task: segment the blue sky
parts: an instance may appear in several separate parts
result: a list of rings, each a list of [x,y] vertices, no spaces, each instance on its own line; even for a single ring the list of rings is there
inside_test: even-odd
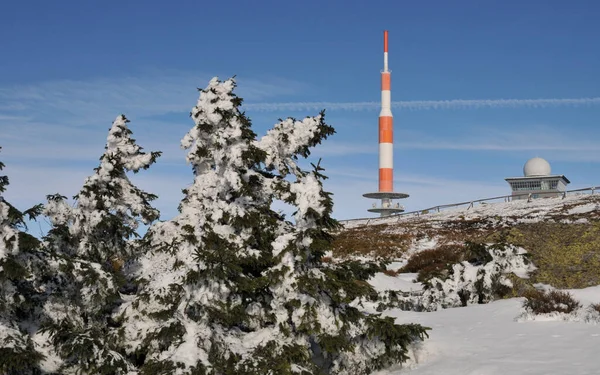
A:
[[[599,19],[600,3],[593,1],[529,1],[326,1],[134,2],[24,1],[3,3],[0,19],[0,156],[11,182],[5,197],[21,208],[44,200],[47,193],[75,194],[102,154],[107,130],[117,114],[125,113],[137,140],[147,150],[161,150],[165,153],[156,166],[133,177],[137,184],[161,196],[157,204],[165,219],[174,216],[183,188],[193,180],[178,142],[194,123],[187,116],[197,99],[196,87],[204,87],[212,76],[238,76],[238,94],[243,97],[257,133],[261,136],[281,117],[315,115],[322,107],[338,132],[312,154],[322,158],[329,178],[324,187],[334,193],[336,218],[364,217],[372,202],[361,196],[377,189],[377,125],[383,29],[390,31],[390,63],[395,122],[395,190],[411,194],[403,203],[407,210],[510,193],[504,177],[521,175],[525,160],[536,155],[548,159],[555,173],[567,175],[573,188],[600,185],[600,74]]]

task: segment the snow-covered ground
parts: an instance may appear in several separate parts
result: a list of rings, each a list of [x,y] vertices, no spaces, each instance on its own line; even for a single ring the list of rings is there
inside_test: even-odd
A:
[[[523,298],[515,298],[482,305],[471,305],[467,307],[447,309],[434,312],[410,312],[398,310],[387,310],[384,315],[396,317],[397,323],[418,323],[432,328],[430,336],[414,354],[415,360],[402,367],[379,372],[378,375],[398,375],[403,374],[426,375],[488,375],[503,374],[535,375],[600,374],[600,360],[598,349],[600,345],[600,326],[592,323],[565,321],[557,317],[533,321],[521,321],[517,318],[523,313]],[[569,290],[585,307],[591,302],[600,303],[600,287],[593,287],[582,290]]]
[[[547,316],[537,320],[522,319],[524,298],[514,298],[480,305],[440,310],[435,312],[413,312],[394,309],[385,311],[384,315],[395,316],[397,323],[418,323],[431,328],[430,336],[413,354],[413,360],[403,366],[382,371],[377,375],[399,375],[403,374],[426,375],[488,375],[503,374],[535,375],[600,374],[600,358],[597,351],[600,346],[600,326],[592,322],[570,321],[563,316]],[[379,290],[412,288],[416,290],[418,284],[411,284],[414,274],[401,274],[396,277],[379,274],[369,281]],[[600,286],[579,290],[568,290],[582,304],[584,309],[591,303],[600,303]]]
[[[445,209],[440,212],[431,212],[418,216],[412,214],[393,216],[386,218],[380,218],[360,219],[341,221],[347,229],[372,224],[390,224],[416,220],[426,220],[432,222],[443,222],[460,219],[469,220],[480,218],[503,220],[510,219],[514,222],[536,222],[549,217],[564,215],[573,215],[589,213],[594,211],[600,213],[600,199],[598,194],[574,194],[564,197],[534,199],[529,202],[525,200],[517,200],[509,202],[500,202],[481,204],[476,204],[472,207],[464,206]]]
[[[397,276],[390,276],[383,273],[378,273],[368,281],[373,287],[376,291],[381,292],[388,290],[401,290],[407,292],[415,291],[419,291],[423,289],[423,285],[420,283],[413,283],[417,276],[417,273],[404,273]]]

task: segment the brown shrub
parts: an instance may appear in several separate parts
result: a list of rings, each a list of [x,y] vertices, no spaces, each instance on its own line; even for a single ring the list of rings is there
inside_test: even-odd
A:
[[[591,308],[597,312],[600,313],[600,303],[598,303],[590,305]]]
[[[418,272],[417,279],[418,282],[425,283],[435,277],[443,280],[447,278],[450,271],[451,264],[441,263],[437,263],[426,266]]]
[[[524,303],[524,307],[535,314],[543,314],[555,312],[566,313],[570,313],[581,307],[580,303],[574,299],[570,293],[561,291],[553,290],[548,292],[544,292],[537,290],[533,290],[525,293],[526,300]]]
[[[453,245],[443,245],[434,249],[422,251],[415,254],[411,257],[407,263],[399,272],[418,272],[417,281],[424,282],[434,277],[442,277],[452,265],[461,261],[464,248],[462,245],[451,244]]]

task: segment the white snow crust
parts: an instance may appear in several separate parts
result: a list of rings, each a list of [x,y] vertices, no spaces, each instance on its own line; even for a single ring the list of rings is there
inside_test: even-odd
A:
[[[417,216],[413,214],[401,215],[382,218],[359,219],[342,221],[346,228],[350,228],[372,224],[392,224],[397,223],[401,226],[403,222],[426,220],[432,223],[441,223],[451,220],[472,220],[484,218],[491,220],[496,220],[499,225],[536,222],[558,216],[594,212],[600,215],[600,205],[597,194],[572,194],[565,197],[558,197],[534,199],[529,202],[525,200],[516,200],[509,202],[497,202],[482,204],[476,204],[472,207],[465,206],[445,209],[439,212],[431,212]]]
[[[16,254],[18,251],[18,231],[9,225],[9,220],[8,216],[9,212],[9,206],[4,202],[0,199],[0,262],[7,256]],[[2,271],[2,267],[0,265],[0,272]]]
[[[422,313],[395,310],[387,311],[386,315],[395,317],[397,323],[418,323],[432,328],[430,336],[415,353],[411,362],[402,369],[391,369],[378,374],[453,375],[497,375],[508,374],[531,375],[559,375],[568,374],[587,375],[598,374],[597,348],[600,343],[600,326],[574,322],[554,321],[535,321],[519,322],[514,319],[522,312],[522,298],[497,301],[487,304]],[[600,298],[600,290],[596,289],[597,297]]]

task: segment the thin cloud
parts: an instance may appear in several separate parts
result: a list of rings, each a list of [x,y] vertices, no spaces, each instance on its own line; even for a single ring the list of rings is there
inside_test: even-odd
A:
[[[538,108],[561,107],[571,107],[594,106],[600,105],[600,97],[590,97],[588,98],[565,98],[543,99],[485,99],[465,100],[461,99],[449,100],[405,101],[398,101],[392,102],[392,108],[415,111],[440,110],[478,109],[517,108]],[[281,102],[279,103],[251,103],[243,105],[246,109],[261,112],[265,112],[318,110],[323,109],[339,111],[370,111],[379,110],[381,102]]]
[[[434,177],[427,175],[412,174],[398,173],[394,179],[394,185],[399,186],[407,185],[420,187],[427,186],[441,188],[451,186],[455,186],[459,187],[476,185],[481,186],[488,186],[495,187],[499,185],[498,183],[491,183],[482,181],[463,179],[451,179]],[[369,185],[377,181],[377,170],[365,168],[343,168],[325,169],[325,175],[332,176],[337,176],[344,180],[361,181],[365,182],[370,180]],[[500,185],[504,185],[503,181]]]
[[[363,144],[345,143],[332,141],[328,141],[324,143],[315,147],[315,149],[311,151],[311,154],[316,157],[329,156],[342,156],[351,155],[366,154],[370,154],[378,152],[377,145],[371,146]]]
[[[501,152],[526,151],[555,151],[564,152],[559,158],[567,158],[571,152],[579,155],[576,159],[580,161],[585,154],[589,155],[592,160],[600,160],[600,148],[591,143],[581,142],[572,139],[562,143],[538,143],[534,142],[526,143],[511,143],[510,141],[493,143],[489,142],[481,142],[476,140],[458,141],[445,141],[433,140],[435,141],[399,142],[394,143],[395,150],[425,150],[448,151],[497,151]],[[331,142],[331,144],[317,147],[312,153],[317,156],[330,156],[328,157],[368,154],[377,154],[379,150],[376,144],[369,146],[364,145],[364,143],[345,143],[341,144]]]
[[[552,152],[554,160],[569,161],[583,161],[596,162],[600,161],[600,149],[597,145],[596,136],[592,134],[564,134],[551,127],[541,126],[533,126],[527,131],[517,131],[503,127],[499,129],[486,128],[486,134],[478,134],[471,131],[466,134],[454,136],[450,139],[431,138],[429,134],[415,133],[401,137],[404,141],[394,143],[395,150],[469,151],[474,152],[522,152],[543,151]],[[328,156],[343,156],[365,154],[378,154],[377,144],[367,145],[363,143],[343,142],[330,142],[316,148],[314,154]]]
[[[453,150],[476,151],[558,151],[598,151],[598,146],[581,144],[577,142],[570,144],[549,144],[527,143],[518,144],[502,143],[465,143],[443,142],[404,142],[396,144],[396,147],[404,149],[439,150]]]
[[[114,78],[100,78],[85,80],[58,80],[22,85],[0,86],[0,121],[4,122],[22,117],[24,113],[33,121],[84,126],[100,123],[104,124],[123,112],[131,118],[149,117],[176,112],[189,112],[197,100],[197,87],[203,87],[212,76],[187,72],[154,72],[146,75]],[[238,94],[242,97],[250,97],[261,100],[295,94],[308,90],[308,84],[280,78],[251,79],[239,78]]]
[[[397,147],[401,149],[467,151],[523,152],[542,151],[551,153],[556,160],[562,160],[577,155],[577,160],[585,159],[596,162],[600,157],[600,150],[597,145],[596,134],[573,132],[566,133],[562,129],[569,127],[554,127],[535,125],[519,129],[504,127],[493,128],[486,126],[484,133],[471,130],[466,134],[448,139],[432,139],[427,136],[419,137],[413,137],[412,141],[398,142]]]
[[[85,80],[59,80],[26,84],[0,86],[0,144],[3,148],[2,158],[6,161],[27,160],[53,160],[70,161],[96,160],[102,154],[107,132],[116,116],[123,113],[132,121],[131,126],[136,138],[146,150],[164,150],[162,162],[184,159],[179,149],[179,141],[192,125],[186,114],[195,104],[198,96],[197,87],[203,87],[212,76],[193,73],[172,71],[162,72],[151,71],[138,76],[111,78],[97,78]],[[238,95],[267,100],[271,98],[295,94],[310,89],[306,83],[274,77],[256,79],[240,77]],[[160,116],[177,113],[173,120],[166,120]]]

